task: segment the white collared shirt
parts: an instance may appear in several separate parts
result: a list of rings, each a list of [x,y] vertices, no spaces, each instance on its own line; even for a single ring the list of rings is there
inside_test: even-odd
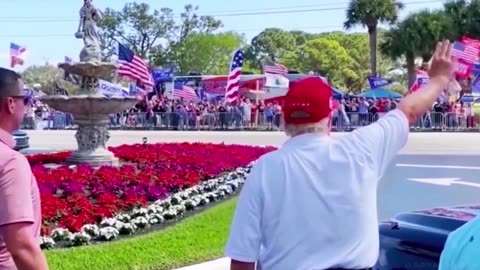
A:
[[[279,149],[263,156],[257,161],[240,194],[225,253],[227,257],[244,262],[257,262],[262,270],[312,270],[338,267],[349,268],[365,268],[372,267],[378,258],[379,244],[376,185],[390,162],[405,145],[408,139],[409,127],[407,118],[398,108],[388,113],[378,121],[368,126],[360,128],[346,135],[334,138],[317,134],[305,134],[291,138]]]

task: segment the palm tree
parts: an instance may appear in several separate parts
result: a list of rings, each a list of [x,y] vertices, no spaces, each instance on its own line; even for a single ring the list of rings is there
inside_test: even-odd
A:
[[[444,3],[444,11],[447,18],[449,19],[450,27],[449,31],[453,40],[456,40],[465,35],[476,39],[480,38],[480,0],[473,0],[469,1],[463,0],[454,0]]]
[[[393,60],[405,56],[408,75],[409,89],[414,82],[416,76],[415,67],[415,58],[422,57],[424,61],[428,61],[437,41],[446,38],[450,37],[449,28],[449,21],[446,17],[443,11],[434,11],[424,10],[410,15],[404,20],[392,28],[385,35],[384,43],[380,44],[380,49],[384,54],[390,56]]]
[[[346,11],[346,20],[344,23],[344,28],[348,30],[357,25],[361,25],[367,27],[369,36],[370,56],[370,62],[371,74],[375,77],[377,74],[377,28],[379,23],[394,24],[398,19],[398,13],[404,6],[404,4],[395,0],[351,0]]]

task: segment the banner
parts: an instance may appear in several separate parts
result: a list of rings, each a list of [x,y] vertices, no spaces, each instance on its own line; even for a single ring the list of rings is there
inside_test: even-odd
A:
[[[285,77],[281,75],[275,74],[268,74],[268,73],[264,75],[266,80],[265,83],[265,87],[280,88],[289,88],[289,80]]]
[[[371,76],[368,77],[368,82],[369,84],[371,89],[379,88],[393,83],[393,80],[379,77]]]
[[[126,96],[128,95],[128,91],[125,91],[121,85],[114,84],[110,82],[102,80],[98,80],[98,85],[101,93],[106,96]]]
[[[410,91],[413,92],[417,91],[420,89],[429,82],[429,77],[426,71],[421,70],[417,70],[416,73],[416,78],[414,84],[411,86]]]
[[[155,69],[157,70],[152,70],[151,74],[154,82],[156,83],[167,82],[171,82],[175,76],[175,70],[173,69]]]

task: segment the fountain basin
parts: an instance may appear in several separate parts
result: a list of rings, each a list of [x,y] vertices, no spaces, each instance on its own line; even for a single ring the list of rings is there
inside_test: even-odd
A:
[[[109,119],[110,114],[124,111],[130,109],[138,102],[136,97],[107,97],[100,94],[94,95],[85,95],[69,96],[61,95],[45,96],[40,99],[52,108],[59,111],[72,114],[74,119],[74,123],[78,125],[78,129],[75,135],[77,141],[78,147],[66,161],[70,164],[89,164],[95,167],[107,165],[115,166],[118,165],[118,159],[114,157],[114,154],[107,149],[107,142],[110,137],[108,129]]]

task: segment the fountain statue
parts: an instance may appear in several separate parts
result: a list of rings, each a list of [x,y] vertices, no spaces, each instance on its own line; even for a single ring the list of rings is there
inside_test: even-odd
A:
[[[78,129],[75,136],[79,148],[68,158],[68,163],[75,164],[87,163],[93,166],[115,165],[119,162],[107,148],[106,144],[110,136],[108,131],[109,115],[126,110],[134,106],[137,101],[135,97],[112,96],[108,97],[102,94],[98,85],[98,80],[112,75],[118,68],[116,64],[102,61],[101,54],[100,39],[97,30],[97,24],[102,17],[102,13],[94,7],[91,0],[84,0],[84,4],[80,11],[80,20],[78,29],[74,36],[78,39],[83,39],[84,46],[80,53],[80,63],[60,63],[58,67],[69,73],[81,78],[79,91],[82,95],[51,95],[42,97],[42,101],[54,109],[63,112],[72,114]]]

